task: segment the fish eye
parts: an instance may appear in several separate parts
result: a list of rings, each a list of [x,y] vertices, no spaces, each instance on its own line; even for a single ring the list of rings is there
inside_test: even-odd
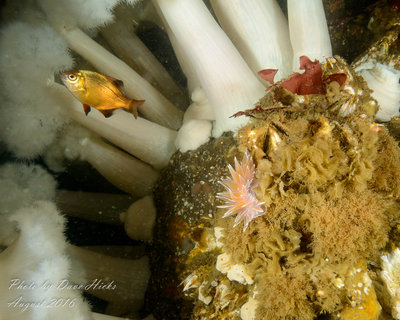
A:
[[[68,74],[68,79],[72,81],[76,81],[77,80],[77,76],[73,74]]]

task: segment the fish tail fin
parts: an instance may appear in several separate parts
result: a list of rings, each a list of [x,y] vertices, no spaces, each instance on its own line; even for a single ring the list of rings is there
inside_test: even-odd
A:
[[[128,109],[134,116],[136,120],[138,115],[137,108],[145,102],[145,100],[133,100],[133,99],[129,102],[127,110]]]

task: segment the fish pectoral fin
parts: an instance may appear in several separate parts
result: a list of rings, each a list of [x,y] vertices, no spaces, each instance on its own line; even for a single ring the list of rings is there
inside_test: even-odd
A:
[[[86,115],[91,111],[91,107],[88,105],[83,103],[83,109]]]
[[[145,100],[135,100],[131,99],[129,105],[128,104],[128,109],[134,116],[136,120],[138,115],[137,108],[145,102]]]
[[[98,110],[107,118],[109,117],[113,114],[113,110]]]

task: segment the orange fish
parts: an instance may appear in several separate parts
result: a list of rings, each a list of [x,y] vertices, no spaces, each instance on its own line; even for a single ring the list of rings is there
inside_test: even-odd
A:
[[[85,70],[70,70],[61,74],[61,80],[72,93],[77,98],[82,102],[84,111],[86,115],[90,112],[91,107],[98,109],[105,117],[110,117],[115,109],[122,108],[129,110],[137,119],[137,107],[143,104],[145,100],[135,100],[125,97],[123,93],[123,83],[122,81],[109,76],[103,75],[96,72]]]

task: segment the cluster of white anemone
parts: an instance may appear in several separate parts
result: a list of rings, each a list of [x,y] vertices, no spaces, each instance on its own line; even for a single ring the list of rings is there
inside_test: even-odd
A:
[[[158,176],[158,170],[166,166],[172,154],[178,149],[183,152],[198,147],[212,136],[219,137],[223,132],[234,131],[246,123],[246,118],[229,118],[236,112],[250,107],[264,94],[265,86],[256,75],[259,70],[267,68],[279,69],[278,78],[282,78],[297,70],[299,56],[306,55],[312,59],[321,59],[332,54],[324,12],[321,0],[288,0],[289,24],[274,0],[212,0],[211,4],[222,27],[216,22],[202,0],[144,0],[142,14],[161,24],[166,29],[181,66],[188,79],[188,86],[193,102],[187,109],[182,122],[182,112],[173,105],[180,103],[179,90],[158,62],[132,32],[127,31],[134,9],[128,5],[114,23],[112,10],[119,0],[26,0],[15,2],[16,21],[8,24],[0,31],[0,77],[2,105],[0,120],[0,138],[18,158],[32,159],[42,155],[51,168],[60,169],[61,158],[86,160],[118,188],[137,197],[148,196]],[[95,109],[86,117],[80,103],[62,86],[55,81],[55,73],[74,67],[69,48],[86,60],[100,72],[124,81],[127,97],[147,100],[139,110],[142,116],[136,120],[128,113],[118,110],[107,120]],[[134,203],[132,210],[142,220],[138,227],[129,229],[131,233],[140,232],[140,227],[154,221],[154,209],[150,196]],[[105,24],[111,24],[103,29],[103,34],[115,51],[127,61],[122,61],[92,39],[87,33]],[[145,67],[148,75],[158,83],[158,90],[125,63],[137,57],[135,62]],[[76,311],[74,318],[91,319],[84,307]],[[28,229],[14,216],[14,220],[22,238]],[[47,203],[45,212],[58,216],[56,208]],[[48,236],[63,240],[61,227]],[[0,210],[2,220],[13,213],[3,206]],[[29,202],[27,212],[37,212],[38,205]],[[156,8],[163,23],[151,13],[151,3]],[[43,219],[30,219],[31,224],[39,228]],[[7,255],[4,251],[1,256],[3,266],[7,265]],[[16,319],[31,319],[31,313],[25,313]],[[146,241],[151,237],[151,233],[146,231],[143,236]],[[17,254],[14,249],[19,247],[11,244],[8,250]],[[143,217],[143,212],[153,212],[147,217]],[[127,212],[125,219],[132,221]],[[42,250],[39,246],[29,250]],[[68,273],[68,267],[61,269]],[[52,273],[46,269],[43,274]]]

